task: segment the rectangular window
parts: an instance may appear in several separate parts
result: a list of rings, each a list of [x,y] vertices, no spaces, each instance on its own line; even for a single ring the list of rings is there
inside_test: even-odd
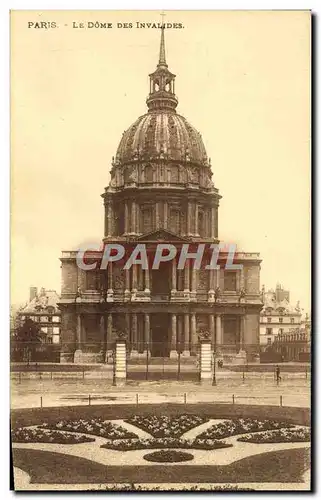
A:
[[[272,318],[270,317],[268,317],[267,320],[268,323],[271,323]]]
[[[268,335],[272,335],[272,328],[266,328],[266,334]]]
[[[294,318],[291,318],[290,320],[291,324],[294,324]]]
[[[270,345],[271,345],[272,341],[270,337],[267,339],[267,343]]]
[[[283,319],[281,316],[279,319],[279,323],[283,323]]]
[[[234,271],[225,271],[224,274],[224,290],[227,291],[236,291],[236,272]]]

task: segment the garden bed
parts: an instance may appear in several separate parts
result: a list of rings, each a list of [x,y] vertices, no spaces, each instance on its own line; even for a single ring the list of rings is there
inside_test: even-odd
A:
[[[212,450],[230,447],[233,445],[221,441],[210,439],[202,439],[186,440],[178,438],[165,437],[167,438],[133,439],[111,440],[101,446],[101,448],[111,449],[121,451],[127,451],[145,449],[174,448],[191,449]]]
[[[120,426],[110,422],[106,421],[101,418],[97,418],[89,420],[82,419],[76,420],[61,420],[56,423],[44,423],[39,426],[39,428],[46,429],[62,430],[70,432],[79,432],[93,435],[111,440],[118,439],[123,439],[138,438],[137,435]]]
[[[162,450],[158,451],[144,455],[145,460],[153,462],[168,463],[183,462],[192,460],[194,457],[192,454],[184,452],[173,450]]]
[[[77,444],[84,443],[93,442],[96,440],[90,437],[78,434],[67,433],[67,432],[56,431],[38,428],[17,428],[12,431],[12,442],[17,443],[40,443],[63,444]]]
[[[270,443],[309,442],[310,440],[310,428],[287,429],[285,428],[283,429],[266,431],[262,432],[258,432],[253,434],[249,434],[238,438],[238,441],[244,442],[261,444]]]
[[[235,435],[248,433],[251,432],[258,432],[268,430],[274,430],[284,428],[291,428],[295,425],[286,422],[269,420],[243,419],[234,419],[229,421],[219,423],[213,425],[198,436],[197,439],[220,439],[230,437]]]
[[[195,415],[182,414],[182,415],[172,417],[168,416],[159,416],[153,415],[147,416],[135,415],[125,420],[125,422],[129,423],[147,432],[156,438],[168,437],[177,438],[181,437],[186,432],[208,421],[208,418]]]

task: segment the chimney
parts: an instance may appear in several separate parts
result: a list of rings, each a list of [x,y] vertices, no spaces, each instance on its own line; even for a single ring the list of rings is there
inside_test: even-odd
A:
[[[32,301],[37,295],[37,287],[30,287],[30,295],[29,300]]]

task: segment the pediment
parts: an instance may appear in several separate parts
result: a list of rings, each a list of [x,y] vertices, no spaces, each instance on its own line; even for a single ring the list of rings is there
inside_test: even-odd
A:
[[[166,229],[158,229],[158,230],[148,233],[146,233],[142,235],[137,238],[137,241],[156,242],[154,241],[160,242],[164,242],[162,241],[169,242],[187,242],[191,241],[187,238],[179,236],[171,232]]]

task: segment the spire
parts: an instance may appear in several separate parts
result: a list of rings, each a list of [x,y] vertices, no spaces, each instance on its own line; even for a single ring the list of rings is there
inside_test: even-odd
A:
[[[165,44],[164,29],[165,31],[164,25],[162,25],[161,30],[160,53],[159,51],[159,61],[158,66],[163,66],[167,67],[166,61],[165,48]]]
[[[159,55],[159,59],[156,70],[149,75],[150,79],[150,92],[147,101],[149,111],[162,110],[170,110],[174,112],[178,102],[175,93],[175,75],[169,71],[168,66],[166,62],[165,49],[164,25],[161,26],[161,35]]]

